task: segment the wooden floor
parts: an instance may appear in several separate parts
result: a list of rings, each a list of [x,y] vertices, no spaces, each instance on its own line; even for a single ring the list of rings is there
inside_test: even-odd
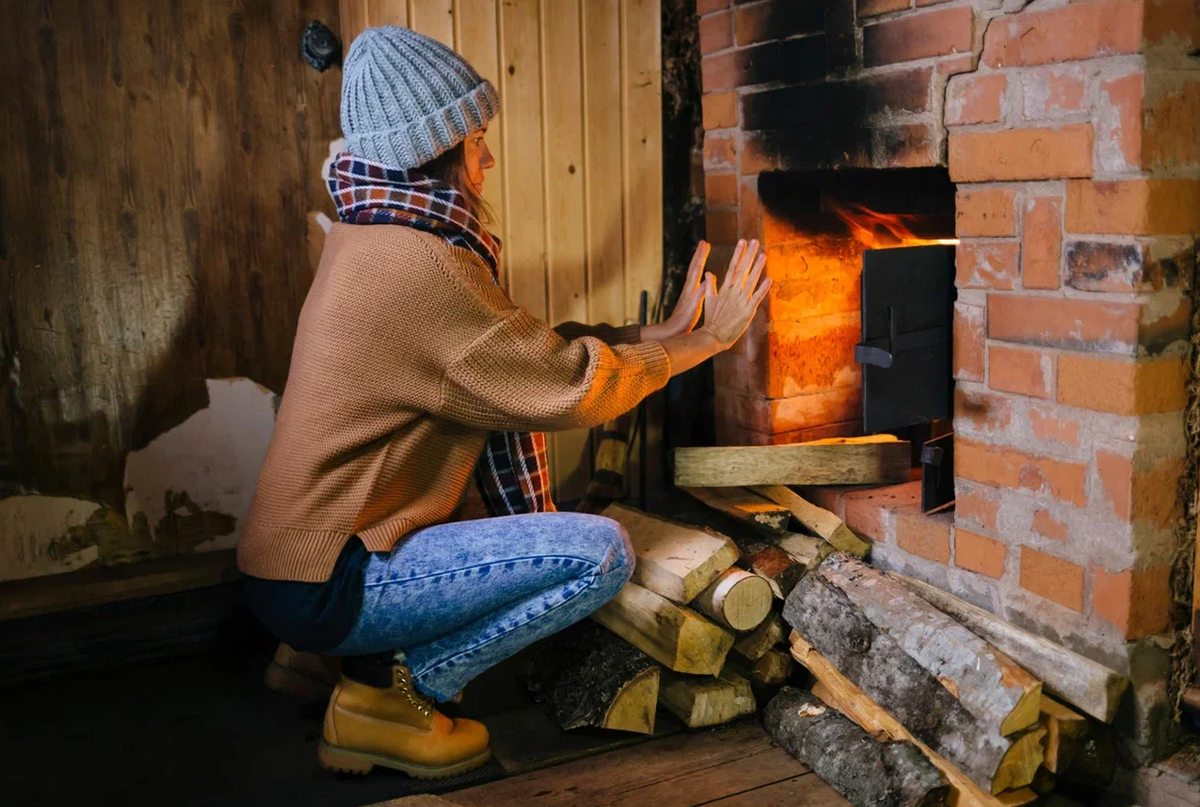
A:
[[[424,796],[386,802],[376,807],[449,807],[697,807],[843,807],[849,803],[782,749],[775,746],[756,721],[750,721],[721,729],[676,735],[443,795],[439,798]]]

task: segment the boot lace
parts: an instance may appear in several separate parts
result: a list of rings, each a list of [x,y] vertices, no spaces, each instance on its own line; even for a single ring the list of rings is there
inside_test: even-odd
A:
[[[396,684],[402,695],[409,704],[415,708],[425,717],[430,718],[434,715],[434,703],[432,699],[419,692],[413,684],[410,671],[406,666],[397,664],[394,668],[395,672]]]

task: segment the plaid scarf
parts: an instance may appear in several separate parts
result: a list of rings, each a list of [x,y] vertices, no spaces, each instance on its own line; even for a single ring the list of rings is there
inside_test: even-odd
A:
[[[498,260],[501,244],[472,213],[462,193],[442,181],[426,177],[415,170],[398,170],[342,152],[331,164],[328,175],[328,186],[341,222],[353,224],[392,224],[408,226],[440,236],[452,245],[468,249],[480,257],[490,268],[493,281],[498,283]],[[493,516],[555,511],[550,492],[545,434],[537,433],[490,431],[474,475],[489,514]]]

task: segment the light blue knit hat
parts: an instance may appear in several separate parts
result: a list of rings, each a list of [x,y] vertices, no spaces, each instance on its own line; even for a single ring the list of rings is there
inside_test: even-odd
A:
[[[414,168],[441,155],[487,124],[499,111],[499,96],[493,85],[478,74],[462,57],[441,43],[403,27],[387,26],[365,29],[354,40],[343,63],[341,122],[348,153],[400,169]]]

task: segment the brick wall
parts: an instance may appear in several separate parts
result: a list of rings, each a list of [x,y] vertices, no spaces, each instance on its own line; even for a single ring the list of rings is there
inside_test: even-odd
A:
[[[1091,0],[1026,4],[994,1],[872,0],[828,5],[824,20],[792,11],[785,0],[739,3],[701,0],[709,238],[726,247],[739,236],[764,238],[778,301],[717,369],[718,411],[725,413],[724,439],[733,442],[789,442],[855,426],[859,379],[843,360],[858,328],[856,315],[816,298],[833,288],[857,296],[855,282],[831,283],[829,273],[798,276],[785,259],[788,238],[758,204],[756,174],[766,170],[947,165],[956,190],[957,272],[954,347],[957,510],[932,520],[916,513],[913,488],[822,493],[858,529],[876,540],[876,561],[925,578],[1037,632],[1133,675],[1139,688],[1131,724],[1145,746],[1155,741],[1151,712],[1162,717],[1164,653],[1154,636],[1168,627],[1174,526],[1181,513],[1175,490],[1183,466],[1190,294],[1200,222],[1200,60],[1185,55],[1200,46],[1200,19],[1191,0]],[[846,101],[844,119],[828,119],[830,88]],[[797,358],[797,351],[813,349],[828,361]],[[798,300],[783,316],[782,300]]]

